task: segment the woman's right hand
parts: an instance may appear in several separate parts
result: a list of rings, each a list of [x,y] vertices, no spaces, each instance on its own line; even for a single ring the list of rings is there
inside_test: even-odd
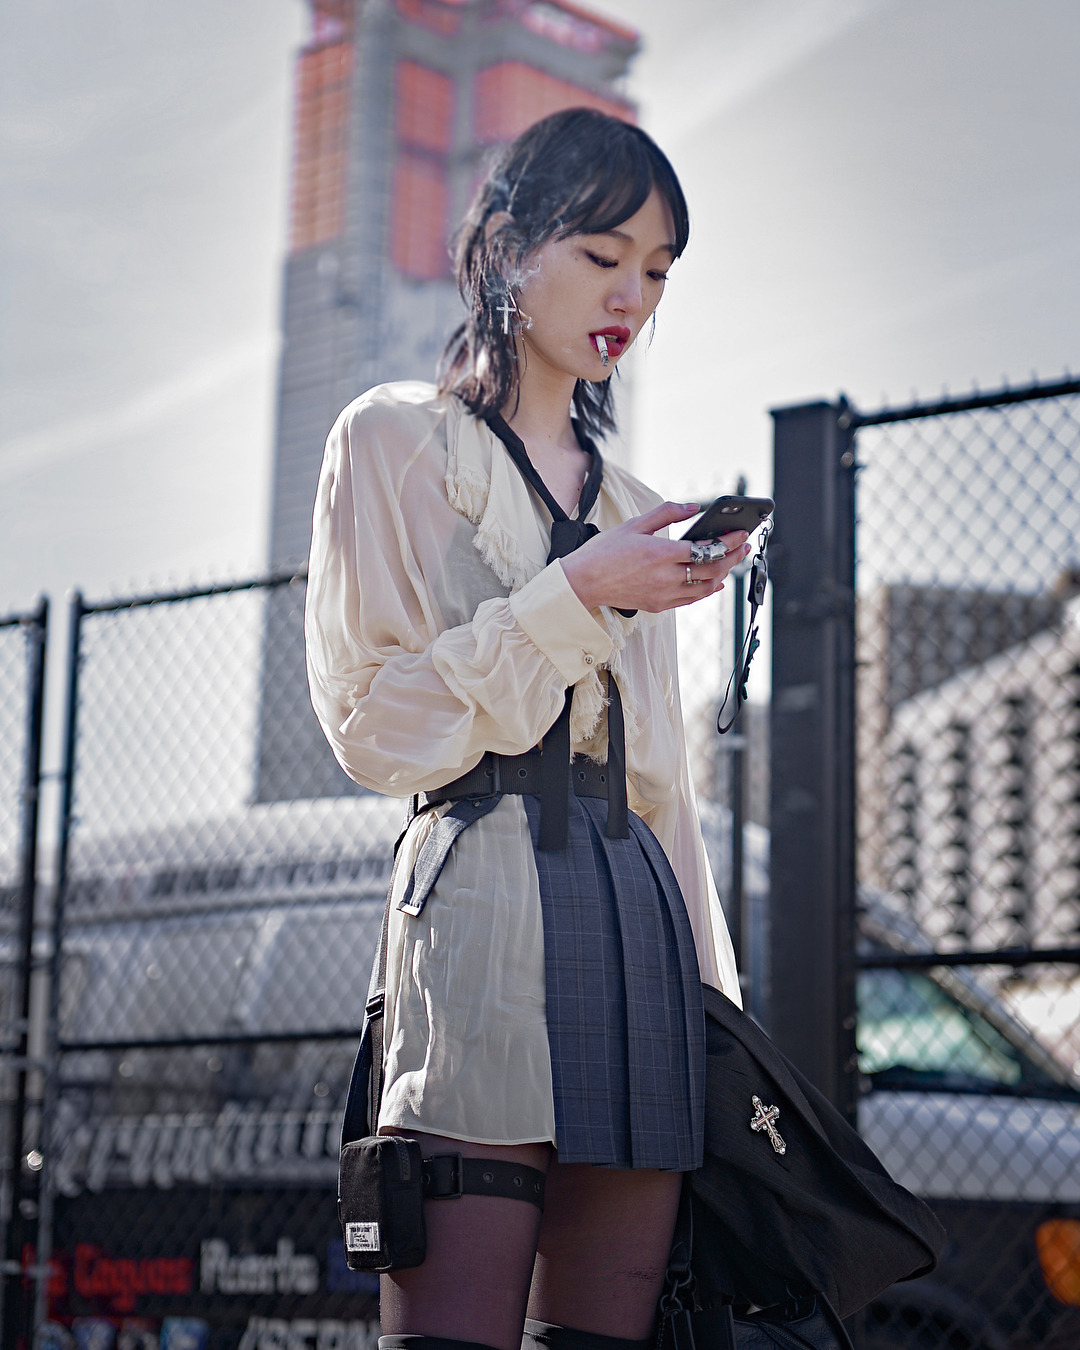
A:
[[[665,502],[648,512],[597,535],[560,561],[568,580],[580,600],[589,610],[602,606],[656,613],[693,603],[721,589],[728,574],[750,551],[747,532],[741,530],[722,536],[729,552],[722,558],[710,563],[690,564],[690,541],[655,537],[657,531],[700,513],[700,505]]]

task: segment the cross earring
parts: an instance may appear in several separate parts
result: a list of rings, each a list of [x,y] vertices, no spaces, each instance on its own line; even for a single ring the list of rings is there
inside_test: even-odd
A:
[[[517,314],[520,312],[513,300],[512,294],[508,286],[506,296],[501,306],[496,307],[496,312],[503,314],[503,321],[502,330],[504,335],[509,335],[511,331],[510,322],[512,314]]]

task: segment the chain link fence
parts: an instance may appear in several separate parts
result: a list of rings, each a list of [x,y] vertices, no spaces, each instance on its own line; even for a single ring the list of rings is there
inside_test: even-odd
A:
[[[34,611],[0,617],[0,1168],[0,1231],[3,1235],[3,1273],[0,1282],[0,1323],[6,1345],[20,1315],[23,1248],[36,1213],[33,1170],[24,1162],[31,1145],[38,1143],[36,1103],[29,1099],[39,1085],[31,1082],[29,1028],[31,951],[36,883],[38,804],[41,779],[41,737],[48,608],[43,600]]]
[[[23,803],[29,697],[26,665],[25,636],[20,615],[0,619],[0,1104],[0,1156],[4,1161],[2,1213],[6,1229],[11,1210],[10,1179],[9,1173],[13,1106],[15,1095],[15,1064],[18,1051],[18,928],[23,899]]]
[[[64,804],[60,823],[58,897],[52,912],[52,1056],[39,1250],[51,1273],[36,1308],[45,1345],[123,1350],[185,1346],[261,1350],[296,1344],[327,1350],[373,1350],[378,1333],[376,1280],[346,1270],[334,1205],[340,1121],[403,804],[358,789],[332,762],[306,699],[300,648],[304,578],[275,579],[89,605],[77,595],[72,607]],[[730,761],[717,756],[713,723],[733,640],[729,613],[715,601],[687,632],[692,758],[704,795],[703,813],[718,876],[730,878]]]
[[[897,1177],[936,1206],[951,1236],[939,1273],[906,1289],[900,1287],[871,1309],[864,1335],[872,1347],[1059,1348],[1080,1344],[1080,384],[1071,383],[862,416],[841,412],[857,430],[857,862],[860,914],[857,1038],[861,1079],[860,1128]]]
[[[352,788],[343,775],[335,796],[265,799],[258,786],[269,754],[280,764],[314,744],[311,709],[280,694],[297,680],[297,654],[280,634],[300,631],[304,579],[282,579],[91,605],[75,600],[68,710],[67,800],[61,826],[59,896],[54,915],[53,1052],[42,1247],[51,1255],[51,1280],[38,1317],[57,1346],[245,1348],[313,1343],[327,1350],[366,1350],[378,1335],[376,1280],[347,1271],[334,1209],[338,1131],[402,805]],[[270,750],[265,731],[267,707],[276,710]]]
[[[303,694],[298,648],[302,577],[73,607],[65,785],[53,927],[52,1050],[38,1262],[50,1261],[37,1308],[45,1344],[124,1350],[183,1345],[260,1350],[292,1343],[366,1350],[378,1335],[375,1283],[346,1271],[333,1206],[338,1124],[402,805],[358,790],[328,762]],[[872,1348],[1073,1346],[1080,1335],[1067,1255],[1080,1229],[1077,850],[1080,817],[1080,660],[1072,657],[1080,514],[1078,390],[991,408],[915,409],[859,424],[858,787],[860,1125],[891,1168],[939,1208],[952,1236],[941,1274],[875,1304],[858,1335]],[[734,738],[716,739],[715,717],[733,661],[731,591],[679,616],[685,712],[705,831],[721,891],[741,940],[751,1005],[765,986],[765,720],[752,704]],[[742,888],[732,882],[734,839],[743,839]],[[25,723],[25,704],[11,698],[0,715]],[[3,778],[0,801],[19,797]]]

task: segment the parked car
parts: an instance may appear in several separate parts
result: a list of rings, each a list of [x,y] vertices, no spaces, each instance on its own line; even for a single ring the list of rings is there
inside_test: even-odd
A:
[[[971,967],[904,966],[865,969],[859,974],[857,1040],[864,1091],[858,1113],[860,1132],[896,1178],[931,1204],[948,1231],[948,1244],[933,1276],[891,1288],[864,1313],[860,1339],[869,1350],[1076,1350],[1080,1345],[1080,1081],[1075,1071],[1014,1015],[986,975]],[[930,942],[900,908],[886,898],[863,895],[859,918],[863,953],[915,955],[932,951]]]

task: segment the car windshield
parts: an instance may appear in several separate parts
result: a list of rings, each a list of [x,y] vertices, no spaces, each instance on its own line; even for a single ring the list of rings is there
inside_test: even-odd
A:
[[[955,1091],[1060,1093],[1058,1086],[977,1012],[960,1006],[923,973],[892,969],[872,969],[860,973],[857,990],[858,1006],[857,1040],[860,1070],[871,1079],[874,1087],[935,1087]]]

